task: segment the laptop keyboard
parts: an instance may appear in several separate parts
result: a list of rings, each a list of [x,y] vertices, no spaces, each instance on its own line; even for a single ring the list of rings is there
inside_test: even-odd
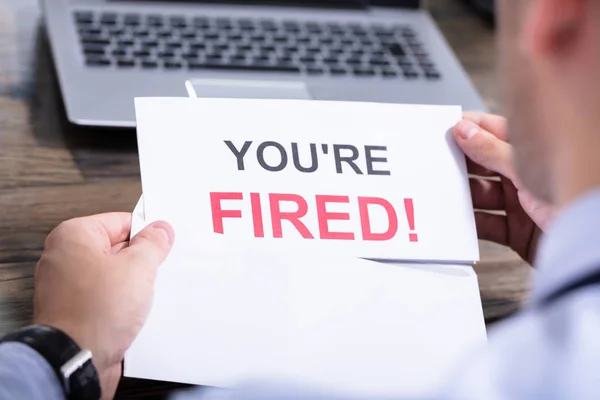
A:
[[[407,26],[388,26],[287,21],[221,18],[194,17],[102,12],[78,10],[73,15],[80,41],[85,64],[89,67],[102,68],[157,70],[217,70],[277,72],[315,76],[347,76],[438,80],[441,75],[413,29]]]

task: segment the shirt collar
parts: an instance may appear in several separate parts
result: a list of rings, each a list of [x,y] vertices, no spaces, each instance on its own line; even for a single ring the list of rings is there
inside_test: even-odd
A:
[[[596,189],[579,198],[565,208],[550,225],[542,240],[535,264],[539,274],[533,284],[532,298],[533,304],[538,303],[559,290],[600,270],[600,189]]]

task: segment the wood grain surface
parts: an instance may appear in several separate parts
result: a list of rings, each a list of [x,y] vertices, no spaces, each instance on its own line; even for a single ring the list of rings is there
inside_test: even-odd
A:
[[[73,217],[109,211],[132,211],[141,191],[135,134],[133,130],[115,130],[80,128],[67,123],[36,0],[0,0],[0,334],[29,323],[31,318],[34,268],[47,233],[60,222]],[[498,110],[498,88],[495,81],[495,44],[493,27],[458,0],[429,0],[431,12],[491,110]],[[531,275],[531,268],[505,247],[481,241],[482,260],[477,266],[483,307],[487,322],[491,323],[514,312],[525,299]],[[116,398],[161,398],[177,385],[124,378]]]

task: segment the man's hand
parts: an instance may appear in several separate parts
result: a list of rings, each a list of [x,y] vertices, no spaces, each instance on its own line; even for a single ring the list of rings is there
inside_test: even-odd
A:
[[[467,112],[463,114],[463,120],[457,124],[454,130],[455,139],[466,155],[469,174],[481,177],[500,177],[499,181],[477,178],[470,178],[470,184],[474,207],[484,212],[477,211],[475,216],[478,234],[481,239],[488,240],[511,247],[524,259],[531,263],[535,255],[541,234],[553,217],[554,212],[552,207],[537,200],[522,187],[515,173],[512,157],[512,146],[506,142],[506,120],[499,116]],[[492,214],[484,211],[504,211],[505,215]]]
[[[93,361],[100,375],[103,398],[113,398],[121,372],[121,364],[124,354],[140,331],[150,311],[157,269],[169,253],[174,239],[172,227],[164,222],[156,222],[147,227],[129,243],[132,215],[127,213],[111,213],[69,220],[62,223],[47,237],[44,251],[36,269],[34,299],[34,323],[52,326],[64,331],[83,348],[91,349],[93,356]]]

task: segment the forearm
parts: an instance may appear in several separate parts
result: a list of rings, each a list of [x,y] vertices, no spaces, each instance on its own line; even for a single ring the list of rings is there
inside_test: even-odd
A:
[[[11,342],[0,344],[0,400],[11,399],[22,399],[35,400],[39,399],[48,400],[64,400],[64,393],[53,370],[44,358],[39,355],[35,350],[22,343]]]

